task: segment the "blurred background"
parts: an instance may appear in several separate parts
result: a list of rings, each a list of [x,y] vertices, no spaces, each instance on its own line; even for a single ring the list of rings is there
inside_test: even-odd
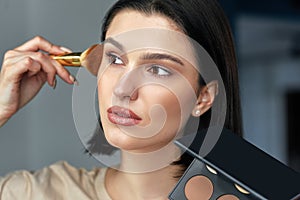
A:
[[[272,0],[257,1],[219,0],[230,20],[234,33],[239,63],[239,69],[245,139],[262,149],[287,165],[300,172],[300,128],[297,126],[300,120],[300,0]],[[31,103],[21,110],[6,124],[0,130],[0,177],[11,171],[22,169],[35,170],[60,160],[66,160],[71,164],[77,167],[84,167],[89,169],[101,165],[97,161],[85,154],[84,149],[77,134],[72,115],[72,87],[59,80],[55,90],[46,85],[36,98]],[[50,1],[42,0],[0,0],[0,58],[1,64],[4,52],[21,44],[27,40],[37,35],[41,35],[54,43],[68,47],[76,51],[80,51],[99,41],[101,23],[105,13],[115,1],[99,0],[90,0],[85,2],[78,0],[54,0]],[[76,70],[72,68],[71,73],[76,75]]]
[[[299,125],[300,119],[300,32],[300,0],[255,0],[249,1],[227,0],[219,0],[229,18],[233,28],[239,62],[240,87],[241,91],[243,119],[244,124],[245,138],[249,141],[279,160],[300,172],[300,129]]]

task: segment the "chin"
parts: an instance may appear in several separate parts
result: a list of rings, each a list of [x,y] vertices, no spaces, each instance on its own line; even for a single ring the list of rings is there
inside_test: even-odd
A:
[[[144,147],[145,146],[141,140],[128,135],[120,130],[119,128],[109,128],[109,130],[104,131],[105,135],[106,138],[109,144],[113,146],[122,150],[126,150],[128,151],[132,150],[136,150]]]
[[[134,153],[147,153],[154,152],[168,145],[173,140],[172,138],[168,138],[168,139],[164,138],[164,142],[156,138],[149,139],[143,139],[135,138],[124,133],[119,130],[120,131],[113,131],[107,132],[106,131],[105,136],[109,144],[121,150],[122,150]]]
[[[177,131],[173,128],[166,129],[170,131],[166,131],[165,129],[160,133],[159,133],[152,137],[146,138],[140,138],[134,137],[125,132],[117,125],[111,123],[107,120],[103,120],[102,124],[104,130],[104,134],[109,144],[121,150],[134,152],[138,153],[139,152],[144,153],[148,152],[152,152],[160,149],[169,144],[174,139],[175,135],[176,134],[172,133]]]

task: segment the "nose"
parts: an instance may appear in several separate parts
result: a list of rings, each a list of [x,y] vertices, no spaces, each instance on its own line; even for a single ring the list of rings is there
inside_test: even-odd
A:
[[[113,93],[114,91],[114,95],[120,100],[128,99],[132,101],[136,100],[138,97],[138,88],[139,78],[138,74],[136,70],[131,70],[133,71],[126,72],[121,78],[115,87]]]

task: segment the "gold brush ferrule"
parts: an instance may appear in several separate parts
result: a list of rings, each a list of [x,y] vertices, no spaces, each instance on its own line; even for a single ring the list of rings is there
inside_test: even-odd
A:
[[[68,66],[79,67],[81,66],[81,60],[80,60],[82,52],[73,52],[75,53],[70,53],[62,55],[51,55],[51,57],[62,65],[64,66]]]

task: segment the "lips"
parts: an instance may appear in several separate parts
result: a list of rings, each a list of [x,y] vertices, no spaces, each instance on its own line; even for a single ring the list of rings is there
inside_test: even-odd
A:
[[[138,124],[143,119],[136,114],[132,111],[126,108],[121,107],[117,106],[112,106],[107,110],[108,116],[109,121],[115,124],[126,126],[132,126]]]

